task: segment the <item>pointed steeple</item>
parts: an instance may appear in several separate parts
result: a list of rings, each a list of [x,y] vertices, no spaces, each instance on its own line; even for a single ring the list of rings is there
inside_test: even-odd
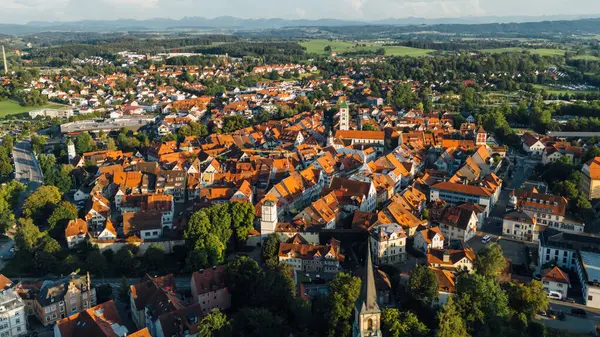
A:
[[[367,257],[364,275],[362,279],[361,292],[357,305],[357,309],[360,315],[365,314],[379,314],[381,311],[377,302],[377,294],[375,284],[375,280],[371,255],[370,240],[369,240]]]

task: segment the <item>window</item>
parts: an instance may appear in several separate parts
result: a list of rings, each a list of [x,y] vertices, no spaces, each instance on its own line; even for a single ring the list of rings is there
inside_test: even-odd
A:
[[[562,283],[558,283],[557,286],[562,288],[563,286],[563,284]]]
[[[16,319],[15,322],[16,324],[20,324],[20,319]]]
[[[587,299],[588,301],[592,301],[593,300],[593,296],[588,295]]]

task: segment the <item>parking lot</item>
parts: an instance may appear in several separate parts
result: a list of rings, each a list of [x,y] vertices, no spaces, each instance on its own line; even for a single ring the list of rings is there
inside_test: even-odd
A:
[[[511,259],[513,265],[523,265],[527,262],[526,251],[526,247],[529,247],[529,250],[535,252],[537,249],[537,245],[532,243],[528,243],[517,241],[505,239],[491,234],[491,242],[497,242],[502,248],[504,256]],[[488,233],[479,232],[481,233],[477,233],[476,237],[467,243],[467,246],[473,248],[476,252],[485,246],[490,244],[482,244],[482,237]]]

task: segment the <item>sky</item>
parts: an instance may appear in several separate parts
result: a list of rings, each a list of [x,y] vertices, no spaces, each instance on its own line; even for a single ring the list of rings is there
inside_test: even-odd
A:
[[[420,17],[427,18],[445,18],[475,16],[534,16],[557,15],[587,15],[600,14],[600,0],[594,0],[257,0],[253,1],[245,0],[0,0],[0,23],[26,23],[32,21],[68,21],[87,20],[170,18],[179,19],[185,16],[200,16],[209,18],[227,15],[245,18],[269,18],[308,19],[331,18],[351,20],[375,20],[393,18]]]

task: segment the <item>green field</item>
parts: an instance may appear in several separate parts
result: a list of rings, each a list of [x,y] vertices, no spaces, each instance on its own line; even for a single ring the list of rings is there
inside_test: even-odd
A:
[[[492,53],[516,52],[528,51],[533,54],[537,54],[543,56],[550,56],[559,55],[564,56],[566,51],[561,49],[538,49],[528,48],[512,47],[507,48],[485,49],[480,50],[481,52]]]
[[[43,106],[37,107],[24,107],[20,105],[16,101],[10,100],[6,100],[4,101],[0,101],[0,118],[9,115],[24,113],[26,113],[33,110],[45,108],[57,108],[64,107],[63,105],[52,103],[47,104]]]
[[[600,58],[596,56],[590,55],[576,55],[578,56],[574,56],[573,59],[585,60],[592,61],[596,61],[600,60]]]
[[[424,56],[433,51],[428,49],[421,49],[402,46],[386,46],[369,42],[334,41],[324,40],[310,40],[299,43],[304,47],[308,53],[327,54],[324,49],[327,45],[331,47],[332,52],[342,53],[356,51],[367,51],[376,50],[383,47],[385,50],[385,55],[392,56]]]

